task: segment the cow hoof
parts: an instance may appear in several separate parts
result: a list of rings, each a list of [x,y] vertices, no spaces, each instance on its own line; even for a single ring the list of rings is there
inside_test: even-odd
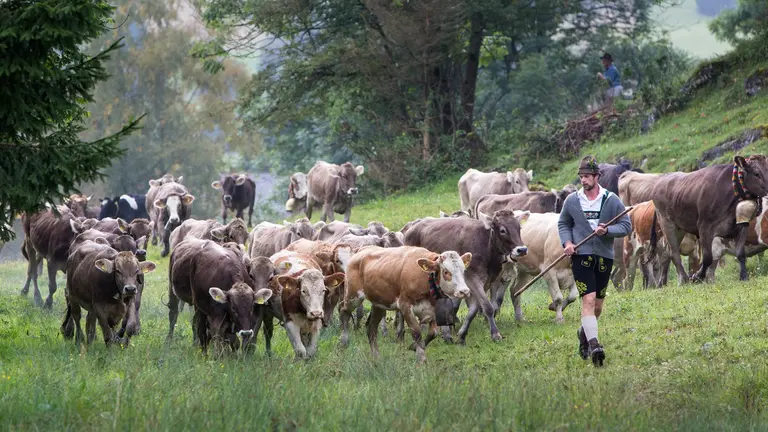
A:
[[[21,292],[20,290],[20,295],[23,296],[27,296],[29,291],[29,290],[28,286],[27,288],[22,288]]]
[[[555,302],[553,302],[549,304],[548,309],[551,311],[556,311],[556,307],[554,303]]]
[[[492,339],[494,342],[498,342],[502,340],[503,338],[501,334],[499,333],[495,333],[493,334],[492,335]]]
[[[561,318],[556,318],[555,321],[556,324],[561,325],[565,323],[565,321],[563,317],[559,317]]]
[[[160,256],[163,258],[167,257],[169,253],[168,250],[164,249],[161,252]]]

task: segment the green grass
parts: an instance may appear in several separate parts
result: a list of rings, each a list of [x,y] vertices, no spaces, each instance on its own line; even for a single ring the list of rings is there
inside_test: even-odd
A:
[[[166,260],[159,259],[154,248],[149,257],[159,264],[157,271],[149,275],[142,310],[142,334],[132,339],[130,347],[106,349],[98,332],[97,343],[82,352],[57,332],[63,313],[63,294],[56,293],[53,311],[42,311],[18,293],[24,279],[24,262],[0,264],[0,427],[4,430],[300,430],[703,430],[761,430],[768,420],[768,340],[765,336],[768,305],[767,277],[750,262],[751,281],[738,284],[733,263],[721,271],[716,285],[678,287],[621,293],[610,290],[605,313],[600,322],[600,335],[609,355],[605,368],[597,370],[577,356],[575,332],[578,324],[578,306],[565,309],[566,325],[554,325],[547,292],[538,286],[523,296],[524,323],[516,325],[508,303],[498,321],[504,340],[493,344],[482,317],[473,324],[466,346],[456,346],[437,341],[427,348],[428,364],[417,365],[415,354],[389,337],[381,341],[381,358],[373,361],[363,331],[353,333],[349,349],[338,348],[338,327],[325,329],[316,359],[296,362],[283,330],[278,327],[273,358],[265,356],[262,337],[257,352],[248,356],[212,353],[207,359],[192,345],[189,308],[181,314],[175,340],[165,345],[167,327]]]

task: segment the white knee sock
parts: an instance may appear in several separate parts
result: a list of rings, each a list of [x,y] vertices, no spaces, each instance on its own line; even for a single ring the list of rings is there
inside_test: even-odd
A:
[[[598,334],[598,327],[597,320],[596,316],[592,315],[590,316],[585,316],[581,318],[582,326],[583,327],[585,336],[588,341],[594,338],[597,338]]]

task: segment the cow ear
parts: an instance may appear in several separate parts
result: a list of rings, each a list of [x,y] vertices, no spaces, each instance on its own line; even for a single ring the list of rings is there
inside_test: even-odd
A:
[[[112,274],[114,270],[114,265],[113,261],[105,259],[100,259],[95,262],[95,267],[101,271],[106,274]]]
[[[298,279],[294,277],[288,276],[283,275],[278,277],[277,280],[278,284],[282,287],[285,292],[290,292],[294,290],[298,289],[299,283]]]
[[[439,212],[439,217],[442,218],[448,217],[449,215],[441,210]]]
[[[159,209],[163,209],[166,207],[166,203],[164,199],[158,199],[154,201],[154,206]]]
[[[472,258],[472,254],[468,252],[461,256],[461,258],[464,264],[465,269],[469,268],[470,263]]]
[[[329,292],[334,292],[343,282],[344,284],[345,277],[344,273],[335,273],[325,277],[324,282],[325,286],[329,289]]]
[[[179,184],[182,184],[183,182],[184,177],[183,176],[179,176],[176,180],[175,182]]]
[[[530,170],[525,173],[530,181],[533,177],[533,172],[534,171]]]
[[[239,176],[235,182],[236,185],[239,186],[243,185],[247,179],[246,176],[242,175],[240,176]]]
[[[492,217],[489,216],[481,212],[478,212],[478,218],[483,224],[486,230],[487,229],[492,229]]]
[[[348,231],[352,234],[358,236],[364,236],[370,233],[368,229],[353,228],[349,228]]]
[[[152,272],[156,269],[156,265],[154,262],[150,261],[144,261],[139,264],[139,267],[142,274],[144,274]]]
[[[359,166],[355,167],[355,171],[358,176],[363,175],[365,170],[363,166],[361,165],[357,165]]]
[[[209,293],[212,298],[217,302],[222,304],[226,304],[227,302],[227,296],[225,292],[224,292],[220,289],[216,287],[212,287],[210,288],[209,289]]]
[[[156,187],[161,186],[162,183],[160,181],[153,179],[152,180],[148,180],[150,181],[148,182],[151,187]]]
[[[211,185],[214,189],[218,189],[217,190],[222,188],[222,185],[220,181],[215,181],[211,183]]]
[[[429,273],[439,270],[439,265],[436,260],[432,260],[425,258],[421,258],[416,262],[419,266],[424,272]]]
[[[322,221],[318,221],[313,225],[313,229],[316,231],[318,231],[322,229],[322,228],[326,226],[326,223]]]
[[[283,261],[276,266],[276,271],[277,269],[278,274],[283,274],[289,271],[292,267],[292,263],[289,261]]]
[[[225,227],[219,227],[221,228],[217,228],[210,231],[211,236],[220,241],[223,241],[226,237],[226,231]]]
[[[74,219],[70,219],[70,226],[74,234],[78,234],[82,232],[82,224],[76,220]]]
[[[182,203],[185,205],[190,205],[195,199],[195,197],[193,195],[189,194],[185,194],[182,198]]]
[[[91,195],[87,197],[86,202],[90,201],[93,197],[96,194],[91,194]]]
[[[509,171],[507,171],[506,175],[508,183],[514,183],[514,176],[513,172]]]
[[[103,237],[98,237],[93,240],[95,243],[107,246],[111,246],[111,245],[107,239]]]
[[[264,288],[259,290],[254,293],[254,304],[259,305],[261,305],[268,301],[272,296],[273,292],[268,288]]]
[[[528,221],[529,218],[531,214],[530,211],[523,211],[519,213],[514,214],[516,215],[515,216],[518,220],[521,225]]]
[[[738,156],[734,156],[734,161],[737,165],[743,169],[747,168],[747,162],[744,157],[740,156],[736,155]]]
[[[117,222],[118,228],[121,233],[126,234],[129,232],[129,225],[126,221],[121,218],[117,218]]]

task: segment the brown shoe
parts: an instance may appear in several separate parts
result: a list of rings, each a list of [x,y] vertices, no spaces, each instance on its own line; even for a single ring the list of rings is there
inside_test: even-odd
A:
[[[605,359],[605,353],[602,346],[598,342],[597,338],[594,338],[588,341],[588,349],[589,357],[591,357],[594,366],[599,367],[603,366],[603,363]]]

